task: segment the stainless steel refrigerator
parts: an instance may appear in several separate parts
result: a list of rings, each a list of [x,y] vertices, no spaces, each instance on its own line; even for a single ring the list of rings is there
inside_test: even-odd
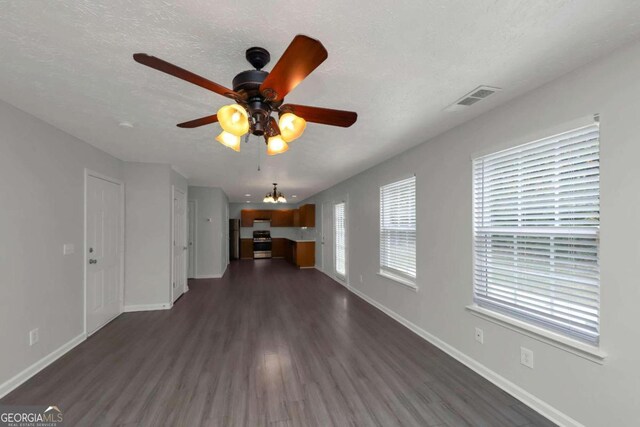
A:
[[[235,260],[240,259],[240,219],[229,219],[229,255],[231,260]]]

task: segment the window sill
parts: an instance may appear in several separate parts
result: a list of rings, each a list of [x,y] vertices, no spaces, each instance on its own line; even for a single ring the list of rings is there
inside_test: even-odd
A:
[[[417,293],[418,289],[417,285],[413,282],[409,280],[402,277],[391,274],[383,271],[379,271],[377,274],[380,276],[393,281],[411,289]]]
[[[607,355],[599,348],[545,329],[510,317],[473,304],[465,307],[471,314],[522,334],[593,362],[602,365]]]

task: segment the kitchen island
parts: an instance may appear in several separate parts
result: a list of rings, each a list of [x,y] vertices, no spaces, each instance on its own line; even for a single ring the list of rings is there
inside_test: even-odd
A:
[[[315,267],[315,240],[307,239],[272,238],[272,254],[273,258],[283,258],[296,266],[300,268],[311,268]]]

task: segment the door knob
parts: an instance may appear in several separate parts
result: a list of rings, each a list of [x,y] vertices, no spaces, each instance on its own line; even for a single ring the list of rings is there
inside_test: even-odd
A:
[[[97,259],[89,259],[89,264],[97,264]]]

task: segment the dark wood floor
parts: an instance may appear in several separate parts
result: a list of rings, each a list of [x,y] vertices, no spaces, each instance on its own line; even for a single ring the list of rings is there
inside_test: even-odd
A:
[[[4,404],[55,404],[63,410],[68,426],[83,425],[285,426],[289,425],[346,426],[552,426],[550,422],[316,270],[297,270],[281,260],[233,262],[223,279],[190,281],[191,291],[181,298],[172,310],[124,314],[0,401]]]

